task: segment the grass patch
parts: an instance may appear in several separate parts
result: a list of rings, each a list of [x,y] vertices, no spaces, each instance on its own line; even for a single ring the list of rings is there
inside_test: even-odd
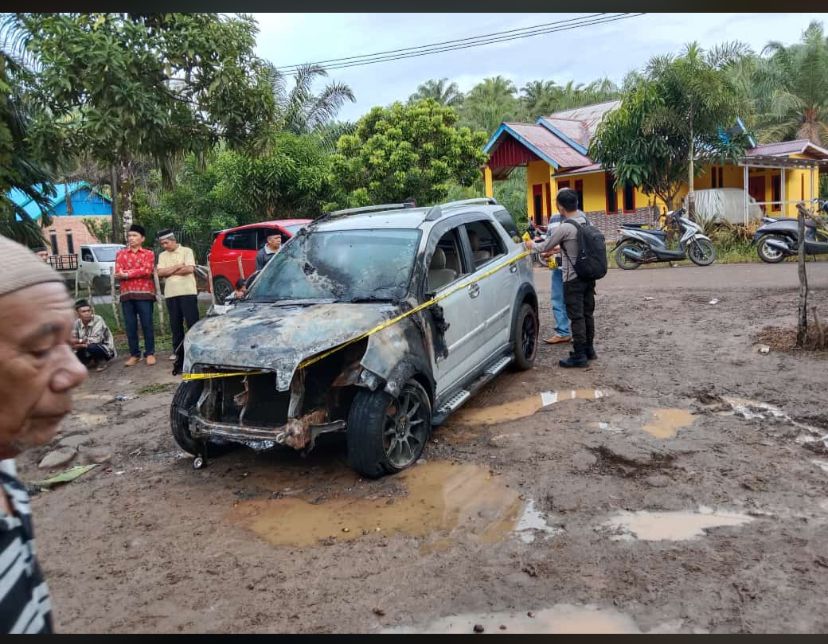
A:
[[[160,393],[165,393],[171,391],[175,385],[171,383],[152,383],[137,390],[137,395],[150,395]]]

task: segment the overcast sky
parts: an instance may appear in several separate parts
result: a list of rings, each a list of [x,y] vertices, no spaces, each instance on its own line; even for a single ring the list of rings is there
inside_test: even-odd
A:
[[[426,79],[447,77],[465,92],[485,77],[501,75],[511,79],[519,88],[531,80],[550,79],[562,84],[570,80],[584,83],[605,76],[619,83],[628,71],[643,66],[652,55],[679,51],[684,44],[696,39],[704,48],[729,40],[741,40],[758,51],[772,39],[788,44],[795,42],[812,19],[828,24],[828,14],[684,14],[650,14],[610,23],[451,52],[331,71],[330,78],[349,84],[357,99],[355,104],[346,104],[339,115],[342,120],[355,120],[375,105],[386,105],[396,100],[405,100]],[[278,66],[354,56],[513,29],[580,16],[586,14],[256,14],[259,24],[258,53]]]

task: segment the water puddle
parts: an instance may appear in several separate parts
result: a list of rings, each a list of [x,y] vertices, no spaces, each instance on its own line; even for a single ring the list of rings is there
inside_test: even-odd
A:
[[[691,540],[705,535],[708,529],[726,526],[739,526],[754,520],[745,514],[726,512],[716,512],[703,506],[696,512],[657,512],[643,511],[633,512],[621,511],[604,524],[618,533],[612,540],[637,540],[654,541],[667,540],[676,541]]]
[[[537,536],[542,535],[549,537],[564,531],[560,528],[548,525],[547,521],[544,516],[535,506],[534,501],[530,499],[526,504],[514,530],[522,541],[528,544],[534,542]]]
[[[537,633],[552,634],[598,633],[603,634],[642,633],[632,617],[617,610],[588,605],[558,604],[549,608],[536,611],[520,611],[488,613],[467,613],[439,618],[419,626],[396,627],[385,629],[381,632],[400,634],[422,633],[431,634],[442,633],[455,634],[472,633],[482,627],[484,633],[525,634]]]
[[[795,442],[799,444],[821,442],[828,450],[828,434],[822,429],[796,421],[778,407],[764,402],[734,397],[723,396],[722,400],[731,407],[731,411],[720,412],[724,415],[733,415],[749,420],[757,419],[762,420],[773,419],[800,429],[801,433],[796,437]]]
[[[576,399],[585,400],[596,400],[606,396],[608,392],[604,390],[594,389],[575,389],[571,390],[547,391],[510,402],[479,408],[461,408],[452,420],[458,424],[465,425],[488,425],[520,419],[533,415],[544,408],[563,401]]]
[[[675,437],[678,430],[691,424],[694,419],[692,414],[688,410],[673,408],[653,409],[651,420],[641,428],[646,432],[657,438],[664,439]]]
[[[811,462],[818,467],[824,471],[828,473],[828,461],[821,460],[817,459],[813,459]]]
[[[470,464],[454,465],[444,462],[428,462],[405,471],[397,477],[407,490],[407,495],[399,498],[360,498],[338,497],[314,504],[296,497],[238,502],[227,518],[232,522],[247,528],[274,545],[309,546],[323,540],[351,540],[369,534],[404,534],[416,537],[435,535],[441,538],[460,530],[484,543],[493,543],[504,539],[514,530],[522,515],[523,503],[519,498],[518,492],[507,487],[486,469]]]

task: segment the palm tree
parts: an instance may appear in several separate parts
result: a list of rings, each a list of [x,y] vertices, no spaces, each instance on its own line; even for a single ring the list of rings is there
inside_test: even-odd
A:
[[[553,81],[547,81],[540,80],[529,82],[521,88],[522,95],[521,100],[529,116],[533,119],[539,116],[551,113],[557,110],[558,101],[561,95],[561,88]]]
[[[787,47],[778,42],[770,42],[762,52],[768,57],[760,59],[755,76],[757,88],[767,93],[756,98],[759,111],[759,139],[766,141],[805,138],[819,145],[828,144],[828,41],[825,36],[822,23],[812,22],[803,34],[801,42]]]
[[[460,111],[461,119],[461,124],[490,133],[494,132],[502,121],[507,120],[518,119],[523,116],[523,108],[516,96],[517,90],[513,82],[500,76],[485,79],[474,87],[466,96]]]
[[[325,125],[333,121],[345,101],[355,102],[354,93],[348,85],[340,82],[332,82],[326,85],[319,94],[313,94],[313,85],[318,78],[328,76],[327,71],[319,65],[302,65],[295,71],[293,86],[288,89],[287,76],[270,64],[269,74],[273,87],[276,104],[277,122],[279,129],[297,134],[306,134],[315,132]]]
[[[438,80],[431,79],[419,85],[416,92],[409,97],[409,103],[425,99],[433,99],[442,105],[454,107],[458,107],[463,101],[463,95],[459,90],[457,83],[453,82],[449,83],[448,78],[442,78]]]

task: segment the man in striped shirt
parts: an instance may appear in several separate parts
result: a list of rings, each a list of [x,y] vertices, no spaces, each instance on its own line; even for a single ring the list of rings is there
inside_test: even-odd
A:
[[[47,588],[37,561],[28,495],[24,486],[16,477],[14,467],[8,461],[27,449],[49,443],[57,433],[61,420],[71,409],[71,391],[86,378],[86,370],[76,357],[70,346],[74,318],[73,305],[61,276],[45,264],[26,248],[0,236],[0,252],[4,265],[4,279],[0,284],[0,463],[0,625],[0,633],[49,633],[52,629],[51,607]]]

